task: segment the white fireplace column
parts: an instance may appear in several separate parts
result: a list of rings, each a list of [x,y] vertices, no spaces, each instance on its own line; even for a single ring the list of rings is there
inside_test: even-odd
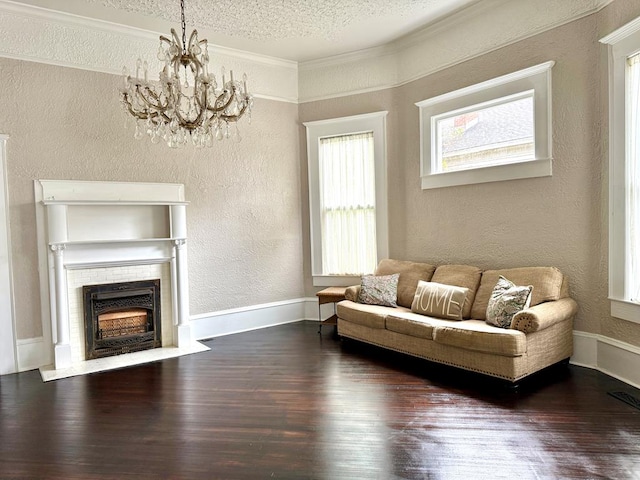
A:
[[[186,237],[186,205],[171,205],[170,209],[171,217],[171,233],[174,240],[175,262],[176,316],[176,328],[174,337],[177,347],[190,347],[193,341],[189,318],[189,299],[188,268]]]
[[[72,363],[70,339],[69,316],[66,272],[64,265],[64,256],[65,244],[52,244],[50,248],[54,255],[55,300],[56,328],[56,340],[54,350],[54,358],[56,369],[70,367]]]
[[[49,247],[53,254],[53,262],[56,338],[54,349],[54,361],[57,368],[66,368],[71,366],[72,360],[71,353],[69,319],[67,285],[66,272],[64,264],[64,251],[68,240],[67,221],[67,205],[51,205],[48,209],[48,235]]]

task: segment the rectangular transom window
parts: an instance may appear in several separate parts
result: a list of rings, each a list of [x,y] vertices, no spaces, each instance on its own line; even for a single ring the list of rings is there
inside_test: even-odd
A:
[[[551,175],[551,71],[554,61],[543,64],[422,101],[416,104],[420,110],[421,152],[421,176],[422,188],[426,189]]]
[[[518,95],[500,98],[487,104],[475,105],[461,111],[434,116],[432,120],[432,134],[435,138],[435,172],[446,172],[506,164],[531,160],[535,160],[534,135],[534,113],[533,90]]]

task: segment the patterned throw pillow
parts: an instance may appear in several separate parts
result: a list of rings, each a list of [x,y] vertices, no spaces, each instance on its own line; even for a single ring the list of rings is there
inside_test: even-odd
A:
[[[378,276],[372,275],[363,275],[361,281],[361,286],[358,298],[358,303],[396,307],[397,305],[397,291],[399,274]]]
[[[464,308],[469,292],[468,288],[461,287],[431,282],[419,281],[411,308],[414,313],[440,318],[454,320],[462,320]]]
[[[529,307],[533,286],[517,286],[503,276],[499,276],[499,280],[493,290],[487,306],[486,317],[486,323],[502,328],[510,328],[511,322],[514,315],[520,311]]]

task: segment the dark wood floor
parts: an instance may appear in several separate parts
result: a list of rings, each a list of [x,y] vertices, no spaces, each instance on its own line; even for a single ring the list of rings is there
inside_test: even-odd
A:
[[[607,394],[611,391],[625,391],[640,398],[639,391],[598,372],[572,366],[553,370],[524,383],[517,393],[496,382],[353,342],[343,343],[333,338],[330,327],[317,334],[317,325],[307,321],[208,341],[212,351],[132,368],[44,383],[36,371],[0,377],[0,478],[111,479],[171,478],[176,479],[535,479],[640,479],[640,411]]]

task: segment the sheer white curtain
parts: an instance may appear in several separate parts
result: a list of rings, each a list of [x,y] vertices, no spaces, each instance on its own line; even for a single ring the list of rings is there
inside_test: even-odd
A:
[[[627,161],[627,219],[628,223],[627,236],[627,253],[630,265],[627,281],[629,299],[636,302],[640,302],[640,53],[628,58],[627,135],[628,154]]]
[[[374,139],[373,132],[320,138],[319,155],[320,193],[322,242],[322,262],[324,275],[337,275],[371,273],[375,268],[377,262],[376,241]]]

